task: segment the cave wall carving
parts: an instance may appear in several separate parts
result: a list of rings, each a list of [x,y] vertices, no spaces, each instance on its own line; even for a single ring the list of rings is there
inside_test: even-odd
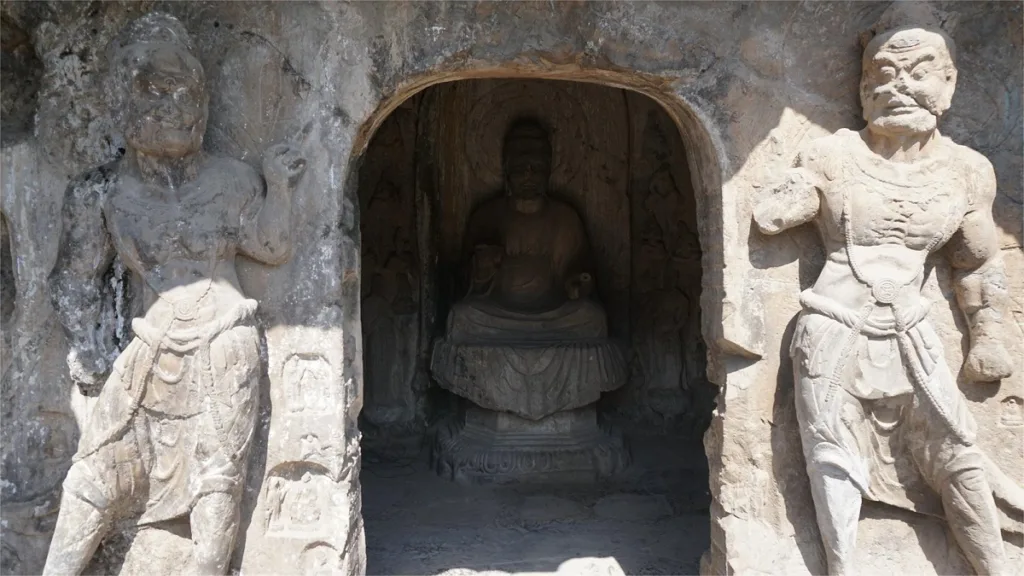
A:
[[[193,36],[212,94],[207,144],[212,151],[255,165],[267,144],[304,135],[309,174],[295,197],[295,253],[288,263],[272,270],[240,260],[241,287],[259,301],[266,369],[233,568],[286,574],[319,566],[350,575],[363,572],[358,416],[364,401],[361,314],[359,158],[390,112],[429,84],[469,78],[522,76],[601,83],[646,93],[663,105],[680,133],[689,162],[702,256],[700,325],[708,350],[708,378],[720,388],[706,443],[710,466],[712,544],[702,570],[707,573],[822,573],[826,565],[801,449],[787,349],[802,290],[817,276],[825,257],[812,231],[798,228],[767,240],[752,230],[751,211],[761,190],[775,185],[805,143],[843,128],[860,129],[861,35],[878,21],[889,2],[657,3],[405,3],[144,3],[9,2],[3,4],[4,119],[35,119],[33,128],[2,139],[2,211],[8,225],[15,292],[14,310],[1,328],[13,351],[3,361],[2,570],[16,573],[40,571],[56,511],[56,485],[77,443],[81,406],[73,405],[64,341],[43,286],[56,258],[62,194],[71,177],[116,158],[124,144],[113,128],[102,81],[108,43],[128,21],[157,8],[177,16]],[[936,2],[942,27],[957,45],[958,87],[939,130],[991,161],[997,183],[993,211],[1010,300],[1005,327],[1016,371],[996,388],[956,382],[978,424],[978,443],[1011,478],[1024,475],[1022,444],[1024,269],[1022,198],[1022,17],[1016,4]],[[970,570],[942,521],[903,508],[864,505],[854,561],[868,572],[963,573]],[[955,308],[949,266],[937,260],[921,291],[934,303],[931,319],[954,374],[966,355],[965,325]],[[174,574],[190,540],[180,534],[118,525],[119,542],[154,540],[166,554],[133,559],[113,542],[96,556],[104,567]],[[301,490],[283,499],[279,515],[267,479],[274,477],[329,493],[338,506],[326,539],[287,527]],[[438,300],[422,248],[442,237],[427,226],[440,206],[422,202],[416,231],[421,303]],[[336,404],[317,414],[287,411],[290,379],[329,387]],[[628,330],[639,321],[635,295],[610,277],[607,291],[621,290],[618,327]],[[128,312],[113,305],[124,279],[112,278],[110,311],[100,328],[116,335]],[[438,311],[421,306],[420,337],[436,329]],[[38,77],[37,99],[20,100],[8,87],[32,86]],[[1019,564],[1023,543],[1006,534],[1007,556]],[[609,259],[631,257],[627,270],[637,270],[636,252],[608,250]],[[36,110],[11,117],[6,107],[27,103]],[[28,64],[8,83],[6,63]],[[684,178],[673,165],[671,181],[682,191]],[[637,216],[628,195],[614,197]],[[436,197],[426,184],[414,194]]]

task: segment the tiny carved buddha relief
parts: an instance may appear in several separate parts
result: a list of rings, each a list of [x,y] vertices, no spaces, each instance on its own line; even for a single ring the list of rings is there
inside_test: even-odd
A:
[[[434,455],[439,472],[459,480],[514,480],[563,472],[606,474],[621,468],[627,458],[619,438],[598,431],[594,405],[601,393],[620,387],[628,378],[623,345],[609,338],[605,312],[595,296],[588,241],[584,225],[574,208],[548,195],[552,151],[546,128],[531,119],[514,121],[505,136],[503,155],[505,196],[487,201],[472,214],[466,234],[465,267],[469,288],[465,297],[451,308],[445,337],[436,343],[431,370],[441,386],[473,402],[461,422],[441,432]],[[514,439],[530,436],[534,441],[518,444]],[[576,443],[576,448],[565,450],[565,443]]]

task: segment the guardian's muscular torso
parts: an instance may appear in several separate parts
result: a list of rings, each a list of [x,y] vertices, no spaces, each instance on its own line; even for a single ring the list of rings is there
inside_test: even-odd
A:
[[[955,155],[945,155],[913,164],[891,163],[870,153],[856,132],[842,130],[805,153],[803,160],[809,170],[816,173],[821,205],[815,222],[825,243],[827,261],[812,290],[817,294],[834,299],[839,304],[855,310],[861,308],[872,295],[871,287],[890,280],[897,292],[891,295],[895,307],[908,309],[919,304],[921,286],[924,280],[925,260],[929,254],[944,245],[957,230],[967,210],[971,183],[965,180],[963,167],[950,164]],[[880,307],[875,314],[891,314],[891,307]],[[859,275],[851,273],[850,257]],[[947,141],[944,146],[957,146]]]
[[[942,140],[937,154],[915,163],[894,163],[873,154],[856,131],[840,130],[836,134],[816,141],[800,155],[795,175],[779,194],[764,201],[755,211],[755,218],[766,231],[785,229],[803,221],[813,221],[821,233],[827,256],[826,263],[813,287],[812,292],[851,310],[858,310],[871,300],[890,300],[896,308],[908,310],[920,305],[920,290],[925,278],[925,261],[929,254],[944,246],[959,230],[974,198],[979,195],[976,176],[990,168],[983,157],[946,139]],[[891,318],[893,307],[880,306],[871,313],[874,319]]]
[[[176,328],[203,324],[214,319],[219,311],[227,310],[244,298],[239,285],[234,262],[245,223],[254,219],[258,210],[262,183],[248,165],[229,159],[211,159],[201,167],[197,179],[183,187],[174,198],[168,198],[166,190],[145,185],[131,176],[121,175],[112,182],[103,203],[103,214],[116,248],[126,264],[145,280],[145,318],[162,324],[173,315]]]

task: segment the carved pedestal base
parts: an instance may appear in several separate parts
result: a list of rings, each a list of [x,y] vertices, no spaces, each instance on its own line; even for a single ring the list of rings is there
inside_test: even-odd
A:
[[[629,452],[621,434],[598,424],[595,405],[559,412],[536,421],[524,419],[507,412],[498,412],[471,405],[463,417],[441,427],[432,446],[431,463],[439,475],[463,484],[568,481],[589,481],[621,471],[629,462]]]
[[[513,413],[532,420],[538,420],[562,411],[586,407],[598,401],[602,393],[621,388],[628,379],[628,348],[620,341],[605,339],[549,343],[464,343],[445,338],[437,341],[433,351],[431,370],[436,381],[442,387],[482,408]]]

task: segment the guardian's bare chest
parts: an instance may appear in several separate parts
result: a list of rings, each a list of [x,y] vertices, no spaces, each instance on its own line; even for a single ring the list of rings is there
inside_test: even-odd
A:
[[[933,248],[944,243],[955,230],[965,213],[967,204],[967,182],[955,170],[943,168],[925,171],[906,170],[902,173],[884,172],[864,168],[851,161],[846,164],[838,177],[830,181],[824,191],[825,215],[828,221],[828,228],[859,246],[868,246],[894,244],[917,250]]]
[[[162,190],[143,185],[131,179],[121,179],[111,189],[104,207],[104,214],[114,240],[120,251],[141,264],[161,264],[172,258],[209,261],[223,255],[237,243],[246,196],[238,186],[221,178],[205,178],[201,177],[173,196]]]

